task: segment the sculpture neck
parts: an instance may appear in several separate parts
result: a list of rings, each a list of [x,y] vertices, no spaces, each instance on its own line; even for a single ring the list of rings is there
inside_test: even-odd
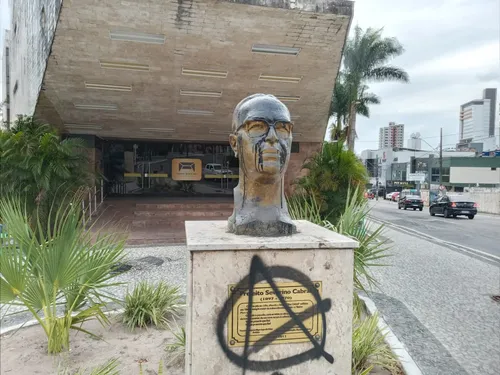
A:
[[[256,206],[263,207],[268,207],[283,208],[284,203],[283,188],[283,180],[282,178],[272,181],[266,181],[265,183],[254,180],[249,180],[240,169],[240,177],[239,182],[235,189],[235,194],[240,196],[241,208],[245,207],[248,208]]]

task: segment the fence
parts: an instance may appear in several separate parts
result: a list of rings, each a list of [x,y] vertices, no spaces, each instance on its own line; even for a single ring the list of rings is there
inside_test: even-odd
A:
[[[104,183],[102,179],[99,185],[100,185],[99,190],[95,184],[94,187],[88,189],[88,196],[85,196],[82,202],[82,206],[83,220],[84,224],[91,221],[92,216],[96,215],[98,209],[104,201]]]

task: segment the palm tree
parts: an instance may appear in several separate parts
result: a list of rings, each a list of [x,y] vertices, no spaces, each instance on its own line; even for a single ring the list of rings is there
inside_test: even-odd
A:
[[[354,36],[347,41],[344,51],[344,59],[343,63],[344,67],[345,80],[349,89],[348,148],[354,151],[354,146],[356,131],[356,113],[358,113],[358,106],[362,105],[362,100],[363,94],[367,88],[366,83],[372,81],[380,82],[385,81],[390,81],[409,82],[409,77],[407,72],[398,67],[388,65],[389,61],[403,53],[404,49],[396,38],[382,37],[382,29],[375,29],[369,28],[365,31],[358,26],[355,29]]]
[[[333,141],[345,140],[349,136],[350,130],[349,124],[350,96],[349,98],[350,92],[349,82],[345,81],[345,77],[340,76],[335,85],[331,103],[329,116],[335,116],[335,123],[331,128],[330,139]],[[380,98],[375,94],[367,92],[368,87],[367,85],[363,85],[357,98],[356,113],[366,117],[370,116],[369,105],[380,103]]]

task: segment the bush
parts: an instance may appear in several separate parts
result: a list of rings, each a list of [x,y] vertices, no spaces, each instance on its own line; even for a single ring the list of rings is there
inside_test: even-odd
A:
[[[378,327],[378,313],[363,320],[355,315],[353,322],[352,368],[352,374],[357,375],[368,374],[374,366],[381,366],[391,371],[397,368],[398,361],[396,356],[386,344],[385,341],[386,332],[381,332]]]
[[[169,365],[178,361],[180,362],[184,360],[186,343],[186,337],[185,328],[178,328],[176,332],[172,331],[174,335],[174,341],[166,346],[165,350],[172,356],[169,362]]]
[[[34,213],[36,209],[38,218],[44,226],[49,210],[55,206],[68,204],[60,199],[67,192],[74,193],[81,187],[88,186],[94,181],[95,177],[91,172],[85,144],[82,139],[72,138],[62,140],[54,128],[47,124],[42,123],[29,116],[19,116],[12,126],[10,130],[0,130],[0,194],[4,196],[10,194],[19,194],[26,204],[28,213],[31,217],[35,217]],[[38,225],[31,222],[33,226]]]
[[[9,234],[13,240],[3,244],[0,266],[0,303],[23,306],[30,312],[42,327],[48,339],[48,353],[56,353],[69,349],[69,330],[73,329],[91,334],[80,326],[86,321],[96,318],[104,325],[109,322],[103,310],[106,300],[115,300],[103,292],[104,288],[115,285],[109,282],[115,276],[111,274],[112,267],[123,258],[124,239],[115,234],[102,235],[86,231],[81,220],[81,200],[77,197],[71,199],[69,204],[49,211],[49,218],[54,224],[53,230],[45,231],[37,214],[32,222],[37,223],[33,229],[28,223],[29,218],[24,201],[19,198],[4,197],[0,199],[0,216],[8,226]],[[64,307],[61,315],[57,307]]]
[[[182,306],[178,287],[173,287],[161,282],[156,285],[143,281],[136,286],[131,294],[127,293],[125,300],[125,308],[121,319],[126,326],[133,331],[136,327],[143,328],[152,325],[163,328],[167,325],[171,316],[176,316]]]
[[[310,157],[302,167],[308,170],[308,174],[298,180],[298,190],[307,195],[313,195],[319,205],[322,217],[331,222],[335,223],[345,208],[349,190],[357,192],[356,200],[360,202],[363,198],[362,193],[367,180],[367,174],[366,169],[362,163],[353,152],[344,149],[344,142],[324,142],[321,151]]]

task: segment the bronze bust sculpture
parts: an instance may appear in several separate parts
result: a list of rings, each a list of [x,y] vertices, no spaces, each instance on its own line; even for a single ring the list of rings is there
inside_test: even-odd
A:
[[[284,192],[284,176],[289,160],[292,141],[292,125],[288,108],[274,96],[265,94],[254,94],[242,100],[236,107],[233,114],[232,127],[232,133],[230,137],[230,144],[239,161],[239,183],[234,190],[234,211],[228,222],[228,228],[231,233],[257,236],[270,236],[289,235],[296,232],[296,227],[289,215]]]

